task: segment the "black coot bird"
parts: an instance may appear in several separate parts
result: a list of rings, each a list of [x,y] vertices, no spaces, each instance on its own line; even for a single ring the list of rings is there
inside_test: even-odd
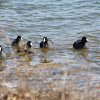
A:
[[[2,48],[1,44],[0,46],[0,58],[6,58],[6,54]]]
[[[28,41],[25,46],[25,52],[28,53],[34,53],[33,46],[31,41]]]
[[[40,48],[47,48],[51,49],[54,48],[54,44],[51,40],[46,37],[43,37],[43,40],[40,44]]]
[[[22,46],[22,48],[19,48],[18,51],[19,53],[26,54],[34,53],[33,46],[31,41],[28,41],[27,43]]]
[[[21,48],[23,45],[23,40],[21,36],[18,36],[12,43],[11,45],[14,46],[18,46],[16,47]]]
[[[77,40],[75,43],[74,41],[73,48],[78,49],[86,49],[87,48],[87,44],[88,40],[87,37],[82,37],[82,39],[81,40]]]

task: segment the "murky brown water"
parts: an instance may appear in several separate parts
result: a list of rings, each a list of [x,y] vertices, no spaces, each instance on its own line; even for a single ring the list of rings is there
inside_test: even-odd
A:
[[[13,87],[17,86],[20,82],[19,83],[19,78],[16,74],[18,69],[20,73],[24,73],[22,74],[23,76],[26,72],[27,74],[26,69],[29,73],[30,82],[30,86],[42,87],[46,87],[45,83],[52,83],[53,80],[56,85],[56,87],[62,87],[63,83],[63,77],[65,81],[66,79],[66,83],[70,84],[74,83],[75,87],[80,90],[81,89],[85,88],[87,83],[91,84],[89,85],[88,86],[94,87],[100,83],[100,74],[99,76],[100,70],[100,17],[99,19],[100,13],[100,6],[99,8],[100,1],[95,0],[69,0],[71,1],[63,0],[54,0],[56,1],[48,0],[50,1],[45,0],[41,1],[42,0],[35,1],[37,0],[31,1],[33,0],[18,0],[16,1],[12,0],[6,1],[8,0],[1,0],[0,3],[0,43],[3,47],[4,49],[7,54],[7,58],[5,59],[0,60],[0,70],[1,70],[0,74],[4,73],[4,71],[7,75],[9,69],[11,74],[15,73],[15,76],[11,77],[6,76],[4,77],[8,77],[8,80],[2,84],[8,87]],[[15,54],[15,49],[10,46],[11,42],[19,35],[21,35],[26,43],[29,40],[31,40],[34,46],[34,51],[35,51],[34,55],[29,56],[21,56],[16,53]],[[74,51],[72,48],[72,45],[75,41],[84,36],[86,36],[90,40],[89,45],[89,49],[87,50]],[[39,43],[41,42],[43,36],[47,36],[49,38],[54,42],[55,46],[54,50],[47,50],[44,54],[42,51],[39,47]],[[94,93],[100,93],[97,88],[96,90],[91,90],[93,94]],[[24,79],[24,75],[23,77],[20,77],[20,80]],[[74,82],[70,81],[68,80],[72,80],[73,78]],[[14,82],[10,82],[11,79]],[[44,61],[44,57],[45,58],[47,59]],[[48,63],[42,63],[46,62]],[[33,80],[34,77],[34,82]]]

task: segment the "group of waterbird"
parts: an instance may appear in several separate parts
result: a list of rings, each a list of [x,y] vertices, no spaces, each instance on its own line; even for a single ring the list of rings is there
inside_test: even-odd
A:
[[[34,49],[31,41],[28,41],[25,45],[21,36],[18,36],[13,42],[12,40],[11,46],[17,47],[16,48],[18,53],[19,52],[26,54],[34,53]],[[82,39],[78,40],[75,42],[74,41],[73,48],[76,49],[86,49],[87,47],[87,45],[86,45],[88,41],[87,37],[82,37]],[[54,48],[54,44],[51,40],[46,37],[43,37],[43,39],[41,43],[40,44],[40,48],[43,48],[43,51],[45,48],[52,49]],[[6,54],[4,50],[3,51],[1,44],[0,46],[0,58],[5,58],[6,56]]]

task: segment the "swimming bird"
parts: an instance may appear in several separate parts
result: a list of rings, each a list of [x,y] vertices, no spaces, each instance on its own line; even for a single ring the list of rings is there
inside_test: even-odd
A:
[[[28,53],[34,53],[33,48],[32,42],[30,41],[29,40],[26,44],[25,52]]]
[[[6,54],[2,48],[1,44],[0,46],[0,58],[6,58]]]
[[[78,49],[86,49],[87,47],[87,42],[90,41],[86,38],[88,37],[82,37],[82,39],[81,40],[77,40],[75,43],[74,41],[73,48]]]
[[[23,40],[21,36],[19,35],[12,43],[11,45],[14,46],[18,46],[16,47],[21,48],[23,45]]]
[[[22,46],[22,48],[19,48],[18,51],[20,53],[27,54],[34,53],[33,46],[31,41],[28,41],[27,43]]]
[[[51,40],[46,37],[43,37],[43,40],[40,44],[40,48],[47,48],[51,49],[54,48],[54,44]]]

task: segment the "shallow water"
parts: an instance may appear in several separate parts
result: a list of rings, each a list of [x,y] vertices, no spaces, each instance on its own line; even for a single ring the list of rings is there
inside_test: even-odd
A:
[[[65,0],[34,0],[15,0],[17,1],[11,0],[0,0],[0,43],[3,47],[6,53],[7,53],[7,57],[6,59],[1,61],[0,64],[0,69],[5,71],[8,67],[13,68],[17,66],[22,65],[25,63],[27,67],[39,64],[42,64],[44,58],[46,58],[47,63],[44,64],[54,64],[55,62],[59,64],[60,63],[64,65],[62,66],[61,64],[61,68],[55,67],[51,69],[53,70],[48,70],[44,68],[40,71],[43,73],[47,72],[52,73],[56,73],[62,71],[66,71],[70,69],[78,73],[79,70],[81,70],[80,77],[81,77],[88,74],[93,77],[92,78],[93,84],[96,83],[100,82],[100,78],[96,78],[100,76],[99,74],[100,68],[99,69],[100,63],[100,17],[99,19],[100,13],[100,1],[96,0],[69,0],[71,1]],[[10,46],[11,42],[19,35],[21,35],[26,43],[29,40],[31,40],[34,46],[34,51],[35,51],[34,55],[30,56],[21,56],[16,53],[15,54],[15,49]],[[81,50],[75,51],[72,49],[72,45],[76,40],[80,38],[84,36],[88,37],[89,41],[89,49],[87,50]],[[44,36],[46,36],[49,38],[54,42],[55,46],[54,50],[47,50],[47,52],[43,53],[41,49],[39,48],[39,44]],[[75,76],[80,76],[76,74],[66,77],[66,78],[70,79]],[[75,83],[78,85],[83,84],[85,83],[79,81]],[[54,78],[62,78],[59,73],[59,75]]]

